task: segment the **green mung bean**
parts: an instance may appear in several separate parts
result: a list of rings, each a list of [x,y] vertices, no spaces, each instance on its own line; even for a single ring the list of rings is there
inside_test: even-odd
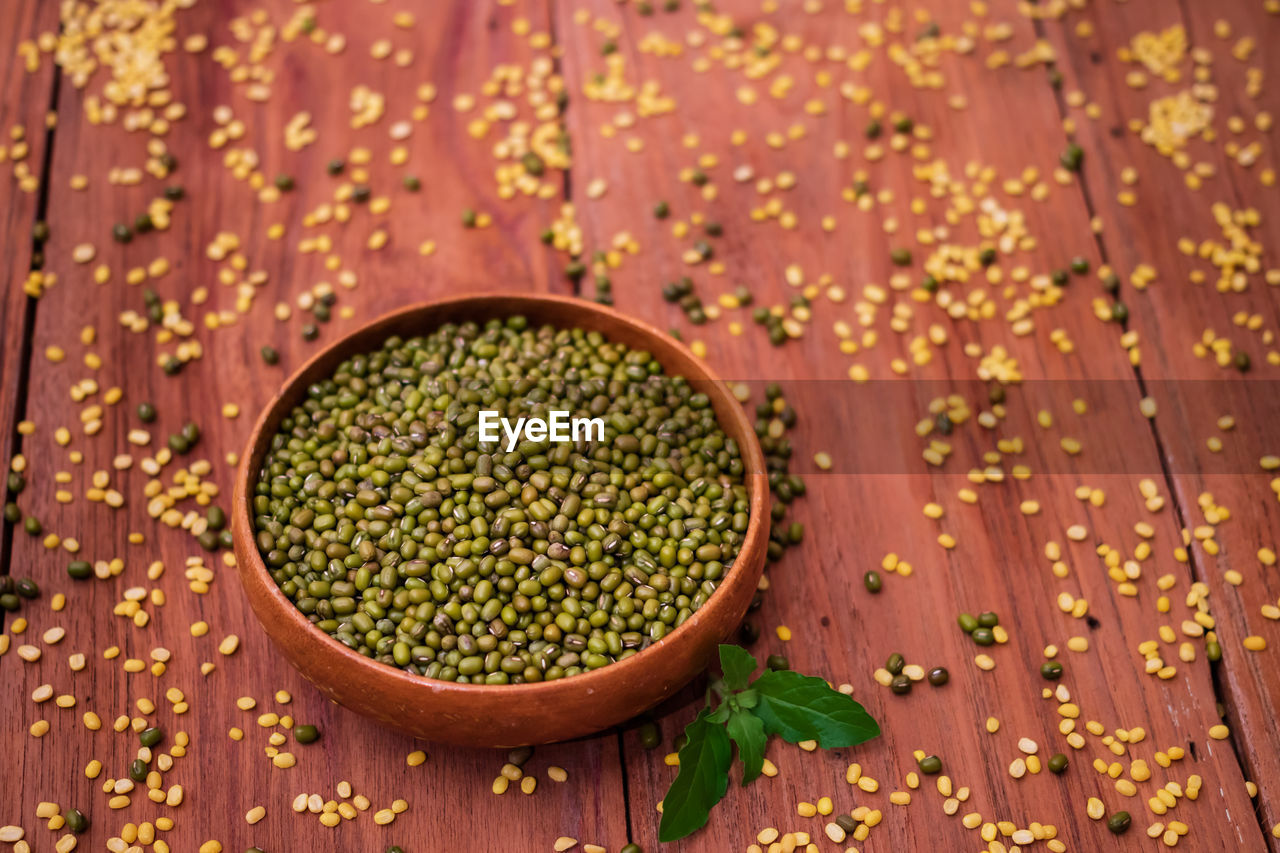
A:
[[[313,743],[319,739],[321,735],[320,731],[316,725],[298,725],[293,728],[294,739],[299,743],[304,744]]]
[[[1082,148],[1078,144],[1071,142],[1060,156],[1059,160],[1062,166],[1069,171],[1079,171],[1083,159],[1084,153]]]
[[[1118,835],[1127,832],[1131,826],[1132,822],[1130,814],[1126,811],[1120,811],[1115,813],[1108,819],[1107,824],[1109,830],[1113,833]]]
[[[83,834],[89,828],[89,820],[79,809],[71,808],[64,812],[63,817],[66,827],[74,834]]]
[[[653,355],[610,342],[596,332],[533,325],[517,316],[503,321],[446,325],[422,337],[389,339],[378,351],[353,356],[307,390],[306,398],[284,418],[263,463],[251,504],[258,548],[275,582],[313,624],[360,654],[426,677],[470,683],[504,684],[564,678],[633,656],[680,625],[712,595],[735,559],[747,529],[749,504],[739,447],[720,428],[709,399],[682,378],[666,376]],[[483,409],[513,420],[563,411],[604,422],[604,441],[481,441],[478,418]],[[802,536],[799,526],[782,530],[788,539]]]
[[[639,727],[639,736],[642,747],[648,750],[656,748],[661,742],[661,731],[657,723],[651,721],[647,721]]]
[[[222,542],[220,535],[217,531],[211,529],[207,529],[196,537],[198,544],[207,551],[211,552],[216,550]]]
[[[918,765],[921,772],[927,775],[935,775],[941,772],[942,766],[941,759],[935,755],[927,755],[919,760]]]

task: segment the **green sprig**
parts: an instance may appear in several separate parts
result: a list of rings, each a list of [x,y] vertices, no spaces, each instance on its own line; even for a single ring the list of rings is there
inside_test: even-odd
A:
[[[663,813],[659,829],[659,841],[668,842],[688,836],[707,824],[711,810],[727,792],[733,743],[743,766],[742,785],[746,785],[761,775],[768,736],[775,734],[792,743],[813,739],[824,749],[854,746],[880,734],[880,727],[858,702],[828,686],[822,679],[789,671],[767,671],[751,681],[758,664],[753,655],[738,646],[722,645],[718,649],[723,676],[710,682],[705,706],[685,729],[686,743],[679,751],[679,772],[663,800]]]

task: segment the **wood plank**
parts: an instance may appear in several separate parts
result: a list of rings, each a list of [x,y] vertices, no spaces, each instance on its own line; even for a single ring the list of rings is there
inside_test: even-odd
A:
[[[1199,750],[1155,780],[1203,774],[1207,791],[1174,813],[1195,816],[1190,842],[1208,849],[1258,849],[1235,756],[1203,734],[1216,715],[1203,654],[1167,685],[1142,674],[1133,639],[1157,636],[1151,577],[1172,572],[1176,607],[1192,573],[1168,558],[1178,529],[1169,509],[1148,517],[1135,490],[1137,476],[1160,474],[1161,460],[1135,407],[1141,392],[1119,349],[1119,331],[1090,317],[1092,292],[1076,285],[1021,338],[1002,320],[952,324],[936,305],[919,304],[907,328],[943,323],[951,337],[914,380],[856,386],[842,379],[853,362],[880,379],[912,352],[879,311],[879,345],[839,356],[829,324],[845,318],[861,336],[852,305],[868,282],[889,283],[891,248],[915,246],[912,231],[946,221],[905,156],[868,163],[859,134],[869,114],[835,96],[844,71],[835,63],[825,119],[802,119],[808,135],[778,151],[761,139],[766,131],[786,133],[813,88],[810,60],[788,54],[798,92],[775,104],[760,81],[754,110],[729,106],[742,79],[718,69],[693,78],[686,58],[660,61],[637,51],[650,28],[683,40],[694,12],[640,19],[631,8],[600,3],[594,14],[628,24],[618,43],[637,79],[660,78],[681,109],[622,133],[646,144],[638,157],[596,134],[620,107],[587,103],[581,84],[600,65],[599,40],[560,3],[553,29],[565,42],[576,165],[572,183],[588,252],[608,247],[621,230],[637,235],[643,252],[611,273],[621,307],[703,340],[715,365],[727,376],[779,378],[801,414],[795,465],[806,472],[817,449],[833,453],[836,473],[810,477],[810,494],[795,514],[811,529],[807,541],[772,572],[773,588],[756,618],[767,631],[756,652],[784,651],[799,668],[847,681],[886,725],[886,737],[847,755],[804,755],[790,747],[772,750],[782,776],[734,793],[688,849],[743,849],[766,823],[820,833],[822,821],[794,818],[795,803],[831,793],[840,809],[863,803],[887,810],[873,838],[953,848],[984,843],[953,819],[905,819],[885,798],[912,766],[911,748],[938,751],[952,776],[975,791],[960,813],[1055,824],[1071,850],[1115,846],[1105,828],[1082,817],[1085,796],[1144,813],[1085,765],[1106,750],[1092,737],[1065,777],[1010,780],[1005,769],[1022,734],[1066,752],[1034,667],[1044,643],[1088,635],[1092,652],[1064,655],[1068,685],[1084,714],[1111,729],[1143,725],[1149,736],[1131,751],[1144,759],[1176,742]],[[535,243],[556,203],[502,205],[492,193],[491,137],[474,148],[448,102],[455,91],[474,90],[496,60],[530,54],[510,28],[519,16],[542,22],[545,9],[474,7],[432,10],[413,73],[368,60],[375,38],[400,39],[380,10],[350,21],[324,6],[319,25],[346,32],[350,44],[337,61],[303,45],[281,46],[267,64],[287,80],[263,107],[245,101],[203,57],[175,72],[180,92],[198,92],[202,107],[172,132],[193,213],[180,206],[171,231],[119,248],[106,243],[109,222],[132,216],[155,190],[61,192],[59,221],[81,229],[56,238],[66,283],[41,305],[36,353],[50,342],[68,347],[68,362],[34,365],[40,459],[63,460],[51,428],[67,422],[88,457],[73,486],[78,499],[45,522],[80,539],[92,557],[126,556],[122,579],[72,589],[70,614],[36,613],[28,636],[59,620],[71,633],[38,667],[23,666],[9,719],[49,714],[56,729],[38,742],[14,727],[6,746],[22,752],[24,821],[40,799],[69,796],[95,804],[95,843],[119,822],[77,769],[93,753],[118,774],[132,754],[130,735],[86,734],[72,719],[86,706],[111,713],[145,693],[164,706],[160,690],[100,659],[73,679],[60,662],[72,640],[96,658],[97,635],[142,659],[159,636],[176,654],[166,681],[208,703],[191,715],[160,717],[193,733],[195,762],[211,754],[242,789],[224,795],[178,762],[189,796],[171,840],[179,850],[210,837],[277,850],[333,839],[291,813],[275,772],[244,757],[267,737],[231,700],[242,692],[266,701],[282,685],[294,693],[293,712],[325,726],[324,753],[299,748],[294,788],[329,795],[335,780],[346,778],[380,805],[404,795],[411,807],[388,831],[371,830],[368,816],[338,830],[344,847],[413,840],[435,850],[466,836],[469,849],[499,849],[494,818],[541,850],[560,832],[618,847],[627,834],[611,737],[539,751],[533,766],[553,761],[569,768],[572,782],[498,800],[484,789],[502,758],[434,747],[422,768],[403,766],[410,744],[320,703],[292,672],[274,666],[225,569],[208,595],[195,598],[173,578],[196,546],[180,532],[152,536],[136,470],[127,475],[125,518],[81,499],[83,473],[107,465],[117,447],[81,438],[65,384],[90,371],[79,366],[84,290],[93,290],[98,352],[111,355],[100,382],[127,387],[103,434],[117,438],[136,422],[125,410],[144,396],[162,405],[158,438],[180,426],[183,412],[202,412],[203,448],[214,462],[243,439],[247,421],[219,418],[224,400],[251,412],[268,394],[247,379],[260,340],[277,344],[285,370],[310,350],[298,339],[299,312],[285,325],[266,318],[272,304],[333,276],[318,255],[296,256],[300,211],[329,197],[324,161],[366,138],[377,162],[385,161],[387,118],[372,130],[350,133],[344,97],[357,80],[398,96],[406,112],[419,79],[441,83],[430,120],[411,140],[413,164],[462,163],[455,171],[436,170],[420,197],[395,196],[389,246],[380,253],[364,249],[370,222],[334,230],[335,252],[360,272],[360,286],[338,300],[361,316],[454,285],[563,287],[563,260]],[[933,149],[959,178],[967,161],[1049,171],[1061,147],[1054,108],[1036,72],[984,71],[977,60],[1008,44],[980,39],[976,57],[941,59],[949,80],[943,93],[918,93],[878,49],[871,68],[848,75],[934,131]],[[762,304],[786,303],[785,267],[797,262],[810,282],[826,271],[851,294],[846,304],[819,299],[806,334],[775,352],[741,311],[745,335],[728,335],[725,321],[695,329],[656,297],[660,282],[684,273],[681,241],[647,215],[657,197],[669,198],[677,219],[702,206],[677,173],[706,151],[721,158],[709,171],[721,197],[704,207],[727,231],[715,244],[728,269],[722,277],[693,271],[706,301],[744,281]],[[154,345],[113,325],[119,310],[141,307],[139,293],[119,283],[122,270],[165,253],[177,268],[156,285],[163,296],[187,299],[188,281],[206,282],[221,308],[233,301],[199,253],[222,228],[241,234],[250,268],[269,272],[251,320],[204,339],[206,355],[178,380],[127,367],[154,361]],[[953,391],[980,405],[983,389],[961,345],[1008,346],[1032,380],[1010,390],[1010,415],[999,434],[1033,437],[1035,410],[1051,408],[1058,424],[1048,435],[1076,435],[1086,447],[1080,459],[1027,452],[1033,479],[981,487],[976,507],[957,500],[964,473],[995,441],[971,423],[956,429],[954,458],[939,472],[923,465],[912,429],[933,397]],[[999,194],[1004,205],[1025,210],[1038,247],[1001,264],[1044,272],[1083,252],[1097,265],[1079,195],[1068,188],[1043,204]],[[281,203],[260,206],[204,146],[216,103],[230,103],[246,122],[268,179],[281,170],[298,176],[300,189]],[[891,10],[877,6],[853,19],[836,8],[772,17],[807,43],[863,45],[869,16],[909,47],[926,8],[912,4],[899,37]],[[1138,603],[1116,593],[1090,548],[1098,541],[1132,549],[1137,519],[1155,526],[1156,565],[1145,565]],[[633,834],[653,850],[657,801],[674,771],[625,740]],[[801,217],[797,231],[749,223],[744,213],[761,200],[727,174],[744,161],[762,175],[791,169],[798,185],[778,196]],[[141,633],[106,611],[156,556],[166,561],[169,601]],[[869,669],[891,651],[952,668],[951,684],[898,698],[872,683]],[[1001,611],[1017,649],[995,649],[996,671],[982,674],[968,661],[977,650],[949,627],[957,609]],[[102,174],[109,163],[139,162],[137,139],[77,127],[66,167]],[[950,5],[936,16],[944,34],[1009,20],[1021,45],[1030,44],[1031,28],[1003,7],[986,21]],[[869,600],[858,579],[890,549],[916,564],[911,578],[889,577],[882,598]],[[309,107],[322,140],[300,154],[284,155],[278,141],[295,105]],[[865,168],[874,190],[893,188],[881,211],[857,212],[839,197],[854,168]],[[24,538],[14,555],[51,590],[67,559]],[[81,701],[74,712],[29,705],[29,694],[55,670]],[[115,283],[98,289],[67,257],[86,238],[115,269]],[[847,760],[860,760],[883,788],[870,796],[840,786]],[[237,7],[189,12],[179,33],[220,29]],[[463,232],[457,217],[466,206],[497,213],[502,230]],[[1088,597],[1096,628],[1057,612],[1060,591]],[[1072,574],[1057,580],[1042,553],[1049,539],[1063,543]],[[1107,490],[1106,508],[1091,508],[1071,496],[1081,481]],[[29,496],[34,507],[52,507],[54,461]],[[661,712],[668,739],[691,714],[686,699]],[[212,647],[230,629],[244,638],[237,656],[223,660]],[[910,468],[881,463],[872,478],[854,465],[868,455],[911,460]],[[250,831],[235,810],[267,804],[268,819]],[[1031,141],[991,133],[1016,115]],[[207,638],[188,638],[185,627],[198,616],[216,627]],[[425,263],[413,253],[423,237],[436,237],[440,251]],[[274,220],[290,226],[279,245],[258,236]],[[204,692],[199,661],[220,663],[206,679],[233,678]],[[1089,400],[1092,415],[1076,418],[1064,402],[1074,395]],[[943,98],[968,92],[974,108],[955,114]],[[1071,545],[1063,530],[1073,522],[1088,525],[1087,540]],[[933,542],[941,530],[957,534],[959,547],[945,553]],[[852,158],[839,163],[829,153],[839,138],[851,142]],[[838,219],[835,233],[823,236],[814,224],[827,211]],[[338,97],[307,85],[321,74],[333,78]],[[940,523],[919,513],[929,500],[946,508]],[[148,530],[147,546],[126,545],[126,530]],[[64,92],[63,115],[80,119],[78,99]],[[603,200],[587,199],[591,180],[609,181]],[[404,275],[413,263],[426,267],[426,288]],[[888,237],[879,224],[886,214],[898,217],[902,229]],[[854,528],[859,543],[841,545],[830,531]],[[988,713],[1004,721],[997,736],[980,731]],[[249,744],[225,740],[229,725],[244,726]],[[1060,329],[1084,356],[1058,353]],[[782,623],[796,632],[785,645],[769,631]],[[1041,501],[1039,516],[1017,513],[1028,497]],[[448,825],[431,809],[443,790]],[[702,137],[695,150],[680,144],[687,130]],[[746,144],[731,147],[729,132],[746,129]],[[912,214],[907,202],[918,194],[927,214]],[[968,222],[953,239],[976,242]],[[443,57],[420,78],[424,57]]]
[[[163,473],[167,484],[178,466],[208,459],[211,482],[229,490],[231,470],[224,457],[241,448],[254,414],[289,371],[316,348],[301,340],[297,298],[327,280],[340,296],[319,343],[384,310],[460,290],[510,288],[565,290],[561,264],[537,239],[556,213],[559,177],[548,171],[553,198],[501,201],[496,190],[492,146],[509,122],[497,121],[482,141],[471,140],[465,125],[494,100],[480,91],[499,62],[521,80],[546,52],[512,29],[519,18],[546,32],[545,5],[438,4],[420,9],[413,29],[398,29],[387,6],[316,7],[317,28],[346,35],[346,50],[334,55],[305,40],[282,40],[296,4],[280,3],[204,3],[178,14],[177,38],[208,33],[210,50],[166,57],[175,95],[189,110],[165,138],[181,163],[172,179],[123,188],[107,184],[110,168],[143,163],[144,139],[116,128],[87,126],[82,93],[65,86],[58,109],[63,120],[50,207],[50,265],[63,279],[39,304],[34,347],[63,346],[67,360],[54,364],[39,356],[33,367],[28,413],[38,426],[27,447],[33,470],[24,504],[39,513],[47,531],[78,539],[84,559],[125,561],[119,578],[71,583],[65,572],[70,555],[22,534],[14,544],[13,563],[43,584],[44,597],[26,609],[31,626],[13,642],[35,642],[52,625],[64,626],[68,637],[32,666],[11,653],[0,659],[6,683],[1,747],[14,757],[19,786],[4,819],[24,825],[35,849],[50,849],[55,836],[33,819],[37,801],[85,809],[94,823],[80,845],[99,848],[126,825],[170,814],[177,825],[163,836],[173,850],[191,850],[213,838],[227,850],[368,849],[503,849],[509,826],[540,850],[564,833],[619,848],[627,835],[616,736],[539,750],[527,766],[541,784],[531,797],[516,791],[495,798],[489,786],[505,759],[501,753],[424,745],[368,724],[326,701],[273,655],[222,557],[203,556],[215,578],[207,595],[191,593],[183,577],[186,559],[203,554],[191,536],[150,519],[139,463],[189,418],[202,425],[199,448]],[[135,735],[111,733],[111,720],[146,696],[161,708],[147,719],[165,728],[169,750],[179,729],[189,734],[192,745],[164,782],[185,786],[187,802],[177,809],[154,806],[136,792],[131,807],[112,812],[100,787],[107,777],[121,777],[137,749]],[[332,199],[341,180],[325,175],[326,163],[356,146],[370,149],[373,195],[393,198],[391,210],[379,216],[356,207],[347,226],[303,227],[303,214]],[[164,376],[155,359],[175,347],[121,327],[121,311],[144,311],[143,286],[179,304],[205,351],[177,377]],[[234,35],[275,25],[278,44],[262,64],[274,76],[270,101],[258,104],[213,61],[212,46],[249,51]],[[389,827],[375,826],[371,811],[331,831],[289,807],[298,792],[336,799],[339,779],[370,798],[376,811],[403,797],[410,807]],[[230,328],[205,329],[207,311],[234,307],[236,290],[217,278],[232,262],[211,262],[205,250],[220,231],[238,235],[246,273],[266,271],[251,311]],[[299,762],[293,770],[274,769],[263,753],[271,733],[254,722],[268,710],[321,726],[324,738],[314,747],[291,746]],[[185,185],[168,230],[113,244],[110,224],[130,220],[170,181]],[[253,148],[269,184],[279,172],[293,175],[298,188],[279,202],[262,202],[222,164],[231,148]],[[91,375],[103,389],[83,404],[99,403],[112,385],[125,389],[121,403],[104,407],[102,434],[86,438],[67,386]],[[440,94],[408,140],[409,162],[399,169],[389,166],[391,124],[411,117],[420,83],[435,83]],[[127,502],[118,512],[84,499],[89,476],[129,450],[138,460],[131,470],[110,475]],[[167,595],[145,629],[111,613],[126,589],[135,586]],[[352,130],[347,98],[358,83],[386,96],[386,116],[368,128]],[[153,401],[160,412],[149,448],[130,448],[124,439],[141,401]],[[219,105],[228,105],[247,128],[243,138],[215,151],[208,144]],[[284,126],[300,110],[308,110],[319,138],[299,153],[284,149]],[[107,285],[93,284],[90,268],[70,261],[74,245],[91,241],[113,276]],[[173,654],[164,677],[124,672],[124,658],[144,660],[161,644]],[[370,58],[377,39],[413,49],[416,59],[408,68]],[[125,284],[125,270],[167,257],[173,271],[143,285]],[[31,703],[31,693],[45,682],[76,697],[74,711]],[[468,232],[460,220],[464,207],[493,214],[494,226]],[[71,471],[74,503],[56,504],[54,472]],[[332,252],[298,253],[299,240],[332,234]],[[178,715],[164,694],[170,687],[182,690],[193,710]],[[382,252],[367,248],[369,234],[384,223],[391,237]],[[257,350],[266,342],[280,351],[280,366],[264,368]],[[481,104],[469,114],[454,111],[453,98],[470,92]],[[107,723],[99,733],[85,731],[79,717],[92,709]],[[218,642],[234,632],[242,641],[233,657],[218,654]],[[92,757],[104,763],[102,778],[90,782],[81,771]],[[566,768],[571,782],[557,785],[545,775],[552,763]],[[52,593],[66,592],[70,606],[59,614],[48,610]],[[250,827],[242,817],[257,804],[267,807],[266,819]],[[409,172],[421,176],[423,190],[415,195],[399,186]],[[88,656],[84,672],[71,673],[66,657],[76,651]],[[66,181],[74,172],[89,175],[88,189],[74,193]],[[57,445],[53,430],[64,423],[74,436],[68,448]],[[54,726],[41,740],[26,733],[38,718]],[[338,283],[343,268],[358,272],[358,286],[349,290]],[[272,319],[277,300],[294,307],[287,323]],[[157,559],[167,567],[163,578],[148,581],[146,568]],[[189,626],[200,620],[212,627],[205,637],[191,637]],[[263,236],[274,221],[286,224],[280,241]],[[405,756],[423,747],[426,763],[410,768]],[[82,364],[89,350],[104,358],[98,371]],[[96,327],[95,344],[77,342],[86,324]],[[258,700],[252,713],[236,708],[241,695]],[[439,246],[429,259],[417,253],[426,238]],[[531,113],[521,94],[511,96],[523,118]],[[281,688],[293,695],[286,707],[271,698]],[[228,402],[240,406],[238,419],[220,414]],[[103,648],[120,646],[121,657],[104,661]],[[144,532],[144,544],[130,544],[128,531]],[[246,733],[239,743],[227,735],[234,725]],[[84,452],[83,464],[67,461],[71,450]],[[203,661],[218,667],[202,676]]]
[[[10,58],[0,69],[0,128],[4,132],[0,187],[0,209],[3,244],[7,249],[3,269],[6,286],[0,298],[0,407],[0,458],[9,461],[17,444],[13,426],[24,374],[28,336],[27,321],[28,298],[22,286],[32,265],[32,229],[38,214],[40,197],[39,186],[46,154],[46,116],[56,76],[50,66],[38,64],[37,36],[56,27],[57,15],[54,5],[26,2],[17,4],[10,10],[10,24],[0,35],[0,55]],[[0,553],[6,555],[9,532],[7,523],[0,537]],[[8,569],[7,559],[1,558],[4,572]]]
[[[1261,636],[1274,647],[1280,636],[1262,609],[1280,600],[1280,580],[1259,559],[1260,548],[1275,550],[1274,531],[1280,515],[1270,475],[1257,465],[1261,456],[1275,453],[1277,350],[1275,334],[1280,316],[1280,295],[1265,282],[1265,270],[1274,267],[1276,238],[1280,236],[1275,188],[1261,183],[1263,169],[1276,169],[1275,133],[1258,131],[1255,116],[1270,105],[1265,93],[1246,95],[1252,70],[1276,71],[1272,51],[1258,50],[1241,61],[1230,52],[1246,34],[1264,44],[1277,25],[1274,18],[1247,4],[1098,6],[1090,38],[1073,37],[1074,18],[1045,30],[1061,55],[1068,92],[1081,91],[1098,104],[1101,119],[1090,122],[1073,109],[1085,151],[1109,150],[1111,157],[1086,154],[1085,173],[1097,211],[1108,225],[1102,236],[1112,259],[1124,277],[1141,262],[1158,269],[1158,279],[1141,293],[1128,286],[1123,298],[1130,309],[1129,327],[1142,338],[1142,376],[1161,413],[1154,420],[1185,528],[1214,529],[1215,554],[1194,538],[1190,551],[1197,578],[1207,582],[1224,654],[1217,676],[1236,748],[1251,781],[1264,780],[1277,771],[1275,716],[1280,707],[1280,685],[1268,670],[1268,653],[1249,652],[1242,645],[1245,636]],[[1208,53],[1216,97],[1211,104],[1217,140],[1192,139],[1181,149],[1190,164],[1204,164],[1213,171],[1196,191],[1187,187],[1184,170],[1124,129],[1131,117],[1147,119],[1149,102],[1182,92],[1191,81],[1191,58],[1178,62],[1179,82],[1158,80],[1140,91],[1127,86],[1115,62],[1096,63],[1094,56],[1113,57],[1142,31],[1160,32],[1181,26],[1188,50]],[[1219,272],[1209,261],[1183,254],[1175,241],[1187,237],[1197,249],[1203,241],[1224,239],[1212,205],[1221,203],[1228,210],[1255,209],[1261,220],[1247,231],[1260,246],[1259,269],[1242,292],[1219,292]],[[1251,370],[1242,376],[1232,364],[1223,367],[1194,351],[1208,330],[1250,356]],[[1280,825],[1280,801],[1263,784],[1255,804],[1264,832]],[[1257,141],[1262,152],[1255,166],[1244,168],[1228,153],[1227,144],[1243,147]],[[1137,170],[1136,207],[1121,205],[1123,167]],[[1231,510],[1231,521],[1207,526],[1203,501]],[[1225,433],[1217,424],[1222,416],[1231,416],[1238,426]],[[1261,329],[1245,328],[1242,317],[1258,319]],[[1229,117],[1241,119],[1241,130],[1229,129]],[[1156,213],[1163,227],[1148,227]]]
[[[781,775],[729,793],[706,829],[682,849],[743,849],[764,826],[821,834],[824,820],[797,818],[796,803],[832,795],[838,811],[865,804],[886,812],[871,838],[904,848],[980,849],[984,843],[955,819],[939,818],[928,778],[912,802],[928,801],[928,818],[908,818],[885,797],[913,768],[912,749],[938,753],[956,785],[971,785],[974,797],[958,811],[977,810],[987,820],[1052,823],[1070,850],[1118,846],[1102,825],[1083,818],[1085,798],[1098,795],[1110,811],[1128,807],[1140,829],[1150,822],[1144,803],[1156,783],[1202,774],[1207,802],[1179,806],[1197,814],[1194,842],[1207,848],[1262,849],[1264,842],[1248,818],[1214,822],[1209,815],[1247,816],[1250,807],[1233,754],[1204,735],[1217,718],[1209,669],[1202,652],[1168,684],[1143,674],[1137,641],[1158,636],[1153,577],[1169,571],[1182,595],[1192,580],[1189,569],[1170,560],[1178,529],[1171,512],[1147,513],[1136,487],[1141,475],[1160,477],[1160,459],[1136,409],[1141,393],[1119,345],[1119,330],[1094,320],[1087,283],[1069,286],[1060,307],[1036,316],[1033,334],[1016,338],[1003,320],[952,325],[930,306],[919,307],[907,328],[921,334],[930,321],[946,323],[950,339],[906,391],[892,380],[892,359],[908,355],[907,340],[890,332],[881,307],[879,346],[852,356],[833,355],[832,321],[844,318],[862,335],[850,305],[818,299],[804,337],[772,351],[742,313],[728,312],[747,327],[741,338],[688,324],[657,296],[659,283],[689,272],[707,303],[745,281],[762,305],[787,303],[786,266],[798,263],[810,283],[826,271],[857,300],[866,283],[891,281],[890,249],[915,246],[914,228],[946,221],[903,155],[867,164],[862,133],[869,111],[837,97],[847,77],[934,132],[931,156],[944,159],[959,180],[968,161],[1001,166],[1000,180],[1035,165],[1047,181],[1064,143],[1051,94],[1036,71],[988,71],[977,61],[1012,45],[981,38],[985,28],[1007,23],[1022,46],[1034,40],[1030,25],[1005,6],[978,22],[955,4],[932,10],[942,34],[977,33],[976,56],[940,59],[947,80],[941,93],[917,92],[881,53],[859,74],[789,54],[780,73],[792,72],[796,91],[777,104],[768,95],[768,80],[751,83],[719,67],[693,75],[690,68],[720,40],[690,48],[693,12],[645,17],[598,2],[583,22],[567,11],[560,16],[575,154],[575,188],[599,177],[609,182],[605,201],[584,202],[598,242],[624,230],[638,236],[649,262],[611,272],[619,305],[707,343],[708,357],[723,376],[779,380],[801,415],[794,458],[803,469],[816,450],[830,451],[837,460],[833,473],[813,476],[796,514],[811,531],[804,544],[770,572],[771,587],[756,618],[765,631],[754,652],[786,654],[796,667],[848,684],[885,727],[884,737],[854,750],[808,757],[793,747],[770,747]],[[1076,462],[1050,456],[1029,481],[981,487],[978,506],[963,505],[955,495],[995,439],[969,432],[952,437],[956,457],[939,473],[922,463],[878,477],[839,467],[848,447],[896,460],[931,398],[954,388],[976,407],[984,405],[964,343],[1010,348],[1031,380],[1007,393],[1033,415],[1042,406],[1088,449]],[[1153,766],[1155,751],[1182,744],[1192,755],[1126,799],[1088,766],[1094,758],[1115,759],[1094,737],[1080,753],[1065,747],[1036,671],[1043,647],[1077,634],[1090,639],[1090,653],[1062,653],[1069,688],[1084,714],[1110,730],[1142,725],[1148,737],[1128,751]],[[1001,204],[1024,211],[1037,247],[1016,261],[1041,274],[1081,254],[1099,265],[1081,196],[1067,187],[1040,204],[996,192]],[[601,43],[613,33],[632,86],[654,79],[679,102],[676,113],[643,120],[607,139],[599,131],[627,106],[581,102],[582,82],[602,68]],[[850,52],[874,38],[862,25],[896,13],[873,5],[854,19],[829,3],[815,14],[778,14],[767,21],[805,46],[847,45]],[[673,241],[670,221],[655,223],[647,213],[658,199],[670,201],[673,221],[698,211],[724,224],[724,276],[684,267],[681,253],[695,237]],[[656,804],[675,772],[629,736],[626,742],[635,835],[648,850],[656,838]],[[989,608],[1006,615],[1015,647],[988,675],[971,663],[976,649],[951,626],[957,611]],[[1144,565],[1140,605],[1117,592],[1091,547],[1103,542],[1131,553],[1138,520],[1154,527],[1155,565]],[[762,202],[750,183],[736,186],[729,173],[746,162],[758,176],[792,170],[797,186],[780,195],[802,220],[795,232],[750,222],[747,213]],[[922,686],[903,699],[874,684],[870,670],[894,650],[923,665],[945,664],[953,676],[941,693]],[[1010,779],[1006,770],[1023,735],[1073,758],[1063,778]],[[897,196],[882,213],[854,212],[838,194],[857,169],[866,169],[873,193],[890,186]],[[891,551],[917,567],[911,578],[889,576],[880,599],[868,597],[859,579]],[[770,131],[784,132],[814,93],[828,106],[824,119],[802,119],[806,138],[777,152],[763,138]],[[705,205],[679,175],[705,151],[720,157],[709,173],[720,195]],[[692,714],[695,690],[661,715],[668,743]],[[879,794],[866,795],[842,781],[850,759],[881,781]],[[1088,599],[1090,621],[1075,621],[1055,607],[1060,591]],[[639,48],[654,46],[653,30],[686,47],[679,58],[659,59]],[[1057,580],[1043,553],[1048,540],[1061,543],[1071,574]],[[902,16],[903,26],[885,38],[905,44],[932,19]],[[839,381],[855,360],[881,381],[863,387]],[[1105,490],[1105,509],[1080,503],[1072,494],[1081,483]],[[741,85],[753,85],[760,97],[751,109],[734,100]],[[829,211],[839,222],[832,237],[817,231],[815,218]],[[941,552],[934,540],[943,530],[960,535],[957,549]],[[748,34],[763,16],[743,10],[732,22]],[[935,500],[947,511],[941,524],[924,517],[920,507]],[[1085,542],[1068,542],[1064,530],[1075,522],[1087,526]],[[1076,419],[1067,402],[1078,395],[1095,414]],[[952,94],[967,94],[971,108],[957,114],[946,105]],[[886,214],[900,217],[901,231],[886,237],[880,224]],[[1076,356],[1059,355],[1059,329],[1075,344]],[[921,196],[929,215],[916,222],[908,202]],[[817,70],[832,71],[825,95],[813,86]],[[850,142],[850,161],[833,159],[835,141]],[[1039,499],[1040,515],[1020,515],[1022,500]],[[982,730],[988,714],[1004,721],[995,737]],[[1000,434],[1031,436],[1036,427],[1012,424]],[[624,153],[625,139],[642,139],[643,155]],[[1119,846],[1134,850],[1146,843],[1136,830]],[[975,242],[972,230],[956,228],[955,242]],[[772,631],[781,624],[795,632],[785,644]],[[748,132],[739,147],[729,137],[737,127]],[[696,148],[684,147],[685,134],[698,134]],[[1017,136],[1002,131],[1016,115]]]

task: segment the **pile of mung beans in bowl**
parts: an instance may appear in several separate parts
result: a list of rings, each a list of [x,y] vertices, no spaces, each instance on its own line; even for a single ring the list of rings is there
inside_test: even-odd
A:
[[[613,310],[566,297],[514,294],[452,299],[401,309],[360,328],[326,348],[289,379],[258,420],[237,473],[232,525],[239,573],[257,616],[286,659],[332,700],[392,727],[435,741],[506,747],[570,739],[615,725],[662,701],[699,673],[738,626],[757,588],[767,551],[769,500],[763,455],[748,417],[726,385],[676,340]],[[508,418],[507,431],[522,417],[548,419],[554,410],[597,420],[604,434],[570,440],[480,430],[481,411]]]

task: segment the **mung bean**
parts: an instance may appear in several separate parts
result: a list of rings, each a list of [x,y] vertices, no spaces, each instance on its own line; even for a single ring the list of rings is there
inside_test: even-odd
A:
[[[632,656],[675,629],[706,601],[732,566],[747,529],[749,507],[738,446],[720,428],[709,399],[680,377],[668,377],[652,355],[610,342],[596,332],[532,326],[522,317],[448,325],[416,338],[392,338],[378,351],[353,356],[307,390],[307,397],[286,416],[268,451],[251,503],[259,551],[278,586],[319,629],[363,655],[426,677],[473,683],[503,684],[564,678]],[[510,415],[544,417],[553,409],[602,419],[605,441],[482,441],[478,422],[481,409]],[[783,526],[781,547],[801,539],[802,526]],[[803,482],[794,477],[792,494],[803,493]]]

